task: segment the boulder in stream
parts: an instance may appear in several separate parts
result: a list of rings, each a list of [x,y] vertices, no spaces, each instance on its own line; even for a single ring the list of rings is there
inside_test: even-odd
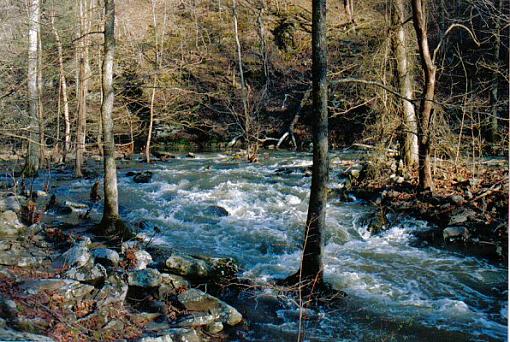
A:
[[[205,209],[205,213],[212,216],[220,217],[224,217],[229,216],[229,212],[224,208],[220,206],[215,205],[211,205]]]
[[[241,322],[243,318],[241,314],[236,309],[217,298],[197,289],[190,289],[176,296],[181,304],[182,303],[187,310],[199,312],[207,312],[217,316],[218,320],[228,325],[233,326]]]
[[[153,173],[150,171],[143,171],[143,172],[135,174],[133,178],[133,181],[136,183],[150,183],[150,182],[152,179]]]
[[[443,238],[445,242],[451,240],[460,240],[466,241],[468,240],[470,235],[469,231],[466,227],[460,226],[447,226],[443,231]]]

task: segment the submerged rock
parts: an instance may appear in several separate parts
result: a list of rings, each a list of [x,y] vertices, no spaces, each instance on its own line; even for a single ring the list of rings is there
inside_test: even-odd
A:
[[[188,311],[208,312],[216,316],[218,320],[231,326],[234,326],[242,321],[242,316],[236,309],[217,298],[210,295],[197,289],[190,289],[178,295],[178,299]]]
[[[155,269],[147,268],[148,269],[139,270],[128,273],[128,286],[134,286],[144,288],[149,288],[158,287],[161,283],[162,278],[160,272]]]
[[[97,248],[93,250],[92,249],[91,253],[94,258],[95,262],[102,264],[103,266],[110,267],[117,267],[120,260],[120,255],[115,251],[111,249],[107,248]]]
[[[136,173],[138,174],[134,175],[133,180],[136,183],[148,183],[151,181],[153,174],[151,171],[144,171],[140,173]]]
[[[206,214],[218,217],[225,217],[230,215],[228,211],[224,208],[220,206],[213,205],[208,207],[207,207],[205,211]]]

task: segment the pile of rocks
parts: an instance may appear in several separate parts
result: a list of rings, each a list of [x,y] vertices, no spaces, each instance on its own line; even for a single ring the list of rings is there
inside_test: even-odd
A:
[[[141,239],[124,242],[118,249],[96,242],[87,237],[68,234],[59,229],[36,225],[28,227],[20,223],[14,211],[8,210],[0,213],[0,318],[0,340],[26,340],[51,341],[51,325],[42,318],[26,317],[18,309],[21,305],[16,301],[46,295],[53,299],[58,298],[58,307],[73,315],[67,318],[72,322],[82,322],[90,318],[99,321],[103,334],[110,330],[113,336],[121,336],[126,324],[120,317],[106,313],[115,308],[134,320],[142,321],[138,337],[142,341],[201,341],[221,332],[225,326],[235,326],[243,320],[242,315],[233,307],[208,293],[192,287],[191,283],[206,283],[215,279],[233,277],[238,270],[233,260],[224,258],[197,257],[181,253],[162,251],[164,261],[154,261],[150,253],[145,250],[145,242]],[[37,276],[27,276],[20,268],[34,270]],[[93,336],[83,335],[93,340]]]

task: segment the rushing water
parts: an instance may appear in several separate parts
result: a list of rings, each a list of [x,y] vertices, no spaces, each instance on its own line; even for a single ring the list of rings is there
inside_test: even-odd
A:
[[[304,327],[306,340],[321,341],[398,341],[411,339],[421,341],[501,341],[507,339],[507,269],[490,264],[483,260],[432,247],[414,247],[412,231],[427,229],[427,223],[409,218],[399,218],[389,230],[378,236],[369,236],[360,218],[372,212],[373,208],[360,202],[341,203],[333,200],[328,204],[324,259],[326,280],[336,288],[346,292],[349,296],[340,303],[308,311]],[[218,153],[198,154],[196,159],[181,158],[148,166],[131,162],[119,170],[119,184],[121,211],[124,217],[133,222],[143,221],[150,235],[157,226],[161,231],[154,241],[191,253],[235,257],[244,271],[242,275],[263,284],[268,279],[285,277],[298,269],[309,193],[310,179],[298,171],[288,174],[276,173],[281,166],[310,165],[310,154],[273,153],[259,164],[240,163]],[[281,299],[274,305],[276,293],[269,289],[257,291],[244,301],[238,303],[250,322],[250,328],[233,334],[233,339],[257,341],[296,341],[299,312],[291,300]],[[60,199],[86,200],[93,180],[69,180],[59,182],[56,191]],[[137,184],[124,174],[129,170],[148,169],[155,173],[149,184]],[[221,218],[211,209],[211,205],[224,207],[230,214]],[[99,215],[101,208],[95,208],[95,218]],[[330,184],[335,187],[335,171]]]

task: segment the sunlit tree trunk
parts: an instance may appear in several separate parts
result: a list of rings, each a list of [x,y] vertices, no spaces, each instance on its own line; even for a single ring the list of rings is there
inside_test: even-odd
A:
[[[39,110],[38,63],[39,36],[40,28],[40,4],[39,0],[30,0],[29,5],[29,23],[28,46],[28,88],[29,106],[30,128],[30,139],[28,145],[28,153],[24,170],[24,174],[28,176],[34,176],[38,174],[40,159],[40,133]]]
[[[431,167],[431,119],[434,108],[434,101],[436,81],[436,67],[432,59],[429,47],[427,31],[426,15],[424,5],[421,0],[412,0],[413,18],[413,22],[416,32],[423,73],[424,73],[424,87],[420,103],[418,132],[419,146],[419,187],[421,190],[434,189]]]
[[[241,87],[241,98],[243,106],[243,111],[244,131],[247,143],[247,154],[248,160],[252,160],[252,158],[256,158],[255,155],[257,150],[256,146],[257,142],[252,141],[253,127],[252,122],[252,118],[249,110],[248,101],[248,93],[246,83],[244,78],[244,74],[242,58],[241,46],[239,36],[238,27],[237,0],[232,0],[233,12],[234,34],[236,43],[238,64]]]
[[[59,34],[55,26],[54,21],[55,14],[53,13],[51,17],[51,22],[53,34],[54,34],[58,52],[59,70],[60,75],[59,79],[62,95],[62,99],[64,118],[65,131],[64,135],[64,139],[63,160],[65,163],[68,151],[70,150],[71,138],[71,130],[69,110],[69,104],[67,90],[67,84],[65,74],[64,64],[63,59],[63,49]]]
[[[80,30],[79,51],[79,84],[78,107],[76,142],[75,177],[83,177],[83,156],[85,151],[86,133],[87,101],[88,93],[88,86],[90,74],[88,39],[86,35],[88,31],[89,25],[88,13],[89,7],[86,0],[80,0],[79,3]]]
[[[404,27],[404,21],[406,21],[404,4],[403,0],[393,0],[392,25],[397,28],[393,41],[395,52],[400,95],[404,98],[409,99],[413,98],[413,85],[414,78],[412,75],[412,69],[410,65],[407,50],[407,39]],[[404,161],[407,166],[415,166],[418,162],[418,146],[417,123],[414,107],[412,103],[403,99],[401,101],[403,108],[403,120],[405,128],[404,141]]]
[[[114,0],[105,0],[104,4],[105,8],[104,51],[104,55],[102,69],[102,79],[103,99],[101,109],[101,113],[103,125],[104,154],[103,158],[104,162],[104,208],[102,220],[96,232],[106,236],[127,237],[125,227],[120,220],[119,213],[119,209],[116,166],[115,157],[115,147],[113,129],[113,108],[114,100],[113,77],[113,68],[115,49],[115,4]]]
[[[313,138],[313,157],[312,180],[303,252],[300,275],[302,279],[322,283],[323,272],[322,257],[323,234],[326,223],[327,189],[329,165],[328,156],[328,119],[327,96],[327,77],[326,0],[312,0],[312,91],[313,107],[315,112]]]

